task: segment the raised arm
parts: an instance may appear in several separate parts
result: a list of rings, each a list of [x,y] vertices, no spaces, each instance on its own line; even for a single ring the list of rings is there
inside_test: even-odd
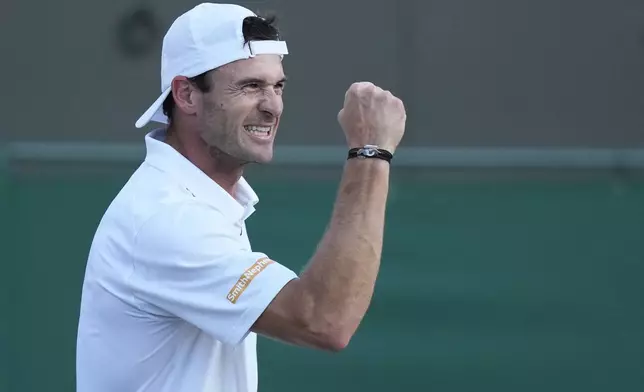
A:
[[[389,184],[390,167],[388,162],[377,158],[362,159],[353,157],[346,162],[330,222],[316,252],[299,278],[291,281],[282,289],[252,327],[252,331],[292,344],[334,351],[345,348],[362,320],[370,304],[380,264],[385,221],[385,213]],[[393,153],[404,134],[406,115],[402,101],[391,94],[370,83],[355,83],[347,91],[343,108],[338,115],[338,119],[345,133],[349,148],[375,145]]]

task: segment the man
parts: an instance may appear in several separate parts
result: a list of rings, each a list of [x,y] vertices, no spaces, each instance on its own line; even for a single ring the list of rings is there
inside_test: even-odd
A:
[[[406,116],[402,101],[370,83],[354,83],[348,90],[338,119],[350,146],[331,221],[315,253],[300,276],[259,251],[251,250],[243,221],[253,212],[258,198],[241,175],[246,164],[270,162],[283,105],[282,98],[286,80],[281,62],[288,49],[270,20],[262,19],[241,6],[203,3],[177,18],[164,37],[161,68],[162,94],[135,124],[140,128],[151,120],[167,125],[146,135],[147,157],[108,208],[98,228],[90,251],[83,288],[77,347],[77,390],[81,392],[145,391],[200,392],[210,391],[243,392],[257,390],[256,333],[294,345],[333,351],[346,347],[369,306],[380,262],[391,155],[403,136]]]

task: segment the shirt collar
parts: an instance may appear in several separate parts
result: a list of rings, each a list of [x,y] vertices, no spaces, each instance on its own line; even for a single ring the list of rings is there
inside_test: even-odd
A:
[[[257,195],[245,179],[241,177],[237,184],[235,197],[232,196],[190,161],[172,147],[164,142],[165,135],[165,129],[157,129],[145,135],[146,153],[145,162],[170,175],[196,197],[205,201],[227,215],[237,220],[248,218],[255,210],[255,206],[259,200]]]

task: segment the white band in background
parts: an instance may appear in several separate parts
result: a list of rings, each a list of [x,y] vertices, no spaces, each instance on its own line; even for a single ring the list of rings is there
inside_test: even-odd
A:
[[[532,148],[444,148],[422,147],[400,147],[396,152],[393,162],[396,167],[475,168],[508,168],[519,169],[530,168],[605,169],[644,169],[644,149]],[[145,147],[140,143],[59,142],[11,142],[7,144],[4,153],[0,144],[0,159],[12,160],[91,162],[140,162],[145,156]],[[276,145],[273,164],[314,165],[342,166],[345,162],[348,149],[344,146],[312,146]]]

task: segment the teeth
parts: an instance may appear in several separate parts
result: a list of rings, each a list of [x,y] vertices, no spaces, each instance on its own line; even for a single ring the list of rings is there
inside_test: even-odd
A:
[[[245,130],[251,133],[255,134],[266,135],[270,133],[271,127],[267,126],[244,126]]]

